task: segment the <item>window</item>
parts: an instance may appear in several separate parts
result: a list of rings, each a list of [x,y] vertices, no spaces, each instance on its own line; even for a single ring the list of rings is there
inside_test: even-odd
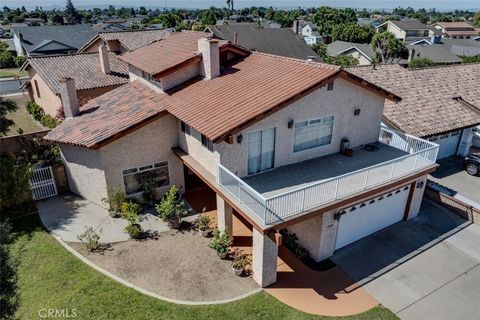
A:
[[[210,151],[213,151],[213,144],[212,140],[208,139],[203,133],[201,136],[201,141],[203,146],[207,147]]]
[[[38,84],[37,80],[34,80],[35,90],[38,98],[41,98]]]
[[[335,82],[331,81],[327,83],[327,90],[333,90],[333,87],[334,83]]]
[[[295,123],[294,136],[294,152],[297,152],[321,146],[330,144],[332,139],[333,126],[334,120],[334,116],[329,116],[321,118],[307,121],[304,121]]]
[[[454,131],[456,132],[452,132],[450,135],[451,137],[460,135],[460,131]]]
[[[156,183],[156,188],[168,186],[170,185],[169,176],[168,162],[155,163],[157,164],[148,165],[136,168],[128,169],[123,171],[123,177],[126,194],[127,196],[143,192],[143,182],[148,178],[153,178]]]

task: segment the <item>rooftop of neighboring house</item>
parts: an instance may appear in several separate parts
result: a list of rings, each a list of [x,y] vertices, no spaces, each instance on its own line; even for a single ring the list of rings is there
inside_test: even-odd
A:
[[[60,90],[60,85],[59,81],[61,78],[70,77],[74,79],[77,90],[83,90],[124,84],[129,82],[128,65],[124,62],[118,59],[117,54],[109,52],[108,54],[111,72],[108,74],[103,73],[100,64],[100,57],[98,52],[93,53],[88,53],[61,55],[38,57],[32,57],[28,59],[24,69],[33,68],[36,73],[38,73],[48,86],[55,94],[59,94]]]
[[[429,45],[428,44],[424,45],[407,45],[406,47],[410,50],[414,50],[412,58],[426,57],[433,61],[436,64],[444,64],[461,63],[463,59],[461,58],[450,51],[448,47],[444,46],[441,44],[433,44]]]
[[[316,57],[317,55],[314,50],[310,47],[301,39],[295,35],[290,28],[260,28],[254,23],[235,23],[230,25],[210,26],[208,29],[217,37],[231,41],[234,41],[234,33],[238,34],[237,43],[241,46],[251,50],[299,59],[306,59],[312,56]]]
[[[375,54],[370,44],[363,44],[351,42],[337,40],[327,45],[327,53],[332,56],[336,56],[340,54],[353,49],[356,50],[366,58],[371,61],[375,58]]]
[[[79,52],[83,52],[93,44],[99,39],[101,39],[105,42],[115,40],[128,51],[136,49],[151,43],[158,40],[165,38],[168,32],[163,30],[129,30],[127,31],[101,32],[96,35],[89,41],[79,49]]]
[[[22,44],[28,55],[39,55],[51,52],[77,50],[93,37],[97,33],[88,25],[63,25],[61,26],[40,26],[18,27],[12,27],[12,31],[20,38],[22,39]]]
[[[474,30],[474,27],[468,23],[466,22],[438,22],[433,25],[437,25],[447,30]]]
[[[412,41],[407,41],[411,46],[411,48],[415,48],[418,45],[433,45],[437,47],[442,47],[446,49],[451,53],[457,56],[474,56],[480,54],[480,42],[472,39],[464,39],[452,38],[440,37],[435,39],[425,38],[420,40]]]
[[[247,53],[222,64],[220,75],[208,81],[198,75],[162,93],[145,84],[143,80],[135,80],[90,101],[84,106],[80,114],[51,131],[46,138],[57,142],[84,146],[90,148],[98,148],[109,141],[154,120],[167,113],[171,114],[214,141],[222,141],[233,131],[242,126],[246,126],[290,104],[297,99],[319,88],[335,77],[341,77],[360,86],[367,87],[383,97],[397,101],[399,97],[373,84],[368,83],[336,66],[255,52]],[[166,69],[184,66],[184,60],[197,55],[198,48],[189,43],[188,38],[197,39],[191,43],[198,43],[198,33],[190,32],[182,32],[128,53],[125,60],[134,63],[141,68],[148,68],[154,77]],[[220,42],[220,48],[227,46],[234,46],[225,42]],[[181,68],[175,72],[182,72]]]
[[[402,30],[425,30],[429,28],[424,24],[418,20],[414,19],[407,19],[405,20],[393,20],[387,21],[378,26],[381,27],[389,22],[395,25]]]
[[[463,64],[457,65],[425,68],[421,69],[406,69],[398,65],[384,65],[356,67],[348,68],[347,70],[371,82],[376,83],[402,97],[402,101],[396,104],[389,101],[385,102],[384,115],[385,121],[394,127],[408,133],[421,137],[426,137],[474,126],[480,124],[480,97],[478,93],[480,89],[480,83],[477,78],[480,73],[480,64]]]

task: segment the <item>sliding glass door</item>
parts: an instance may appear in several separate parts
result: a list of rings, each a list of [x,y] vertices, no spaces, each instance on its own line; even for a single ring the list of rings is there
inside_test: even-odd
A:
[[[274,166],[275,133],[275,128],[266,129],[252,132],[248,133],[248,174],[252,174],[256,173],[273,168]]]

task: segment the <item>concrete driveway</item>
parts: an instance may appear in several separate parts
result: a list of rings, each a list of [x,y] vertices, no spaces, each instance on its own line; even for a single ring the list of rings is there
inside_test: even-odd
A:
[[[68,194],[58,196],[36,202],[40,218],[47,229],[53,234],[62,238],[62,240],[70,242],[80,242],[77,237],[84,232],[86,227],[91,227],[97,230],[102,230],[100,242],[105,243],[124,241],[129,239],[129,235],[123,231],[127,225],[127,221],[120,218],[112,218],[104,208],[83,198]],[[144,231],[156,232],[160,233],[170,230],[166,224],[162,222],[155,216],[147,213],[142,215],[140,223]]]
[[[456,198],[469,204],[480,208],[480,177],[469,175],[464,169],[463,164],[464,158],[455,156],[436,161],[441,165],[438,169],[429,176],[429,179],[443,186],[448,188],[447,193]]]
[[[480,226],[472,224],[452,213],[424,199],[420,215],[407,222],[401,222],[344,248],[331,258],[337,265],[401,319],[438,319],[478,319],[480,311]]]

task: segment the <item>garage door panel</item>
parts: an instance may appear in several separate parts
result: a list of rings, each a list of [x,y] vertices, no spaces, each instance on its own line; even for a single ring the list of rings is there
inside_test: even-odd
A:
[[[457,149],[461,135],[460,132],[456,132],[448,134],[447,134],[435,137],[435,138],[429,140],[439,144],[439,149],[437,159],[439,159],[454,155],[456,154]]]
[[[337,233],[336,244],[335,249],[338,249],[384,228],[390,225],[402,220],[404,215],[405,207],[409,192],[409,187],[392,192],[368,201],[362,204],[346,209],[346,213],[341,216]]]

